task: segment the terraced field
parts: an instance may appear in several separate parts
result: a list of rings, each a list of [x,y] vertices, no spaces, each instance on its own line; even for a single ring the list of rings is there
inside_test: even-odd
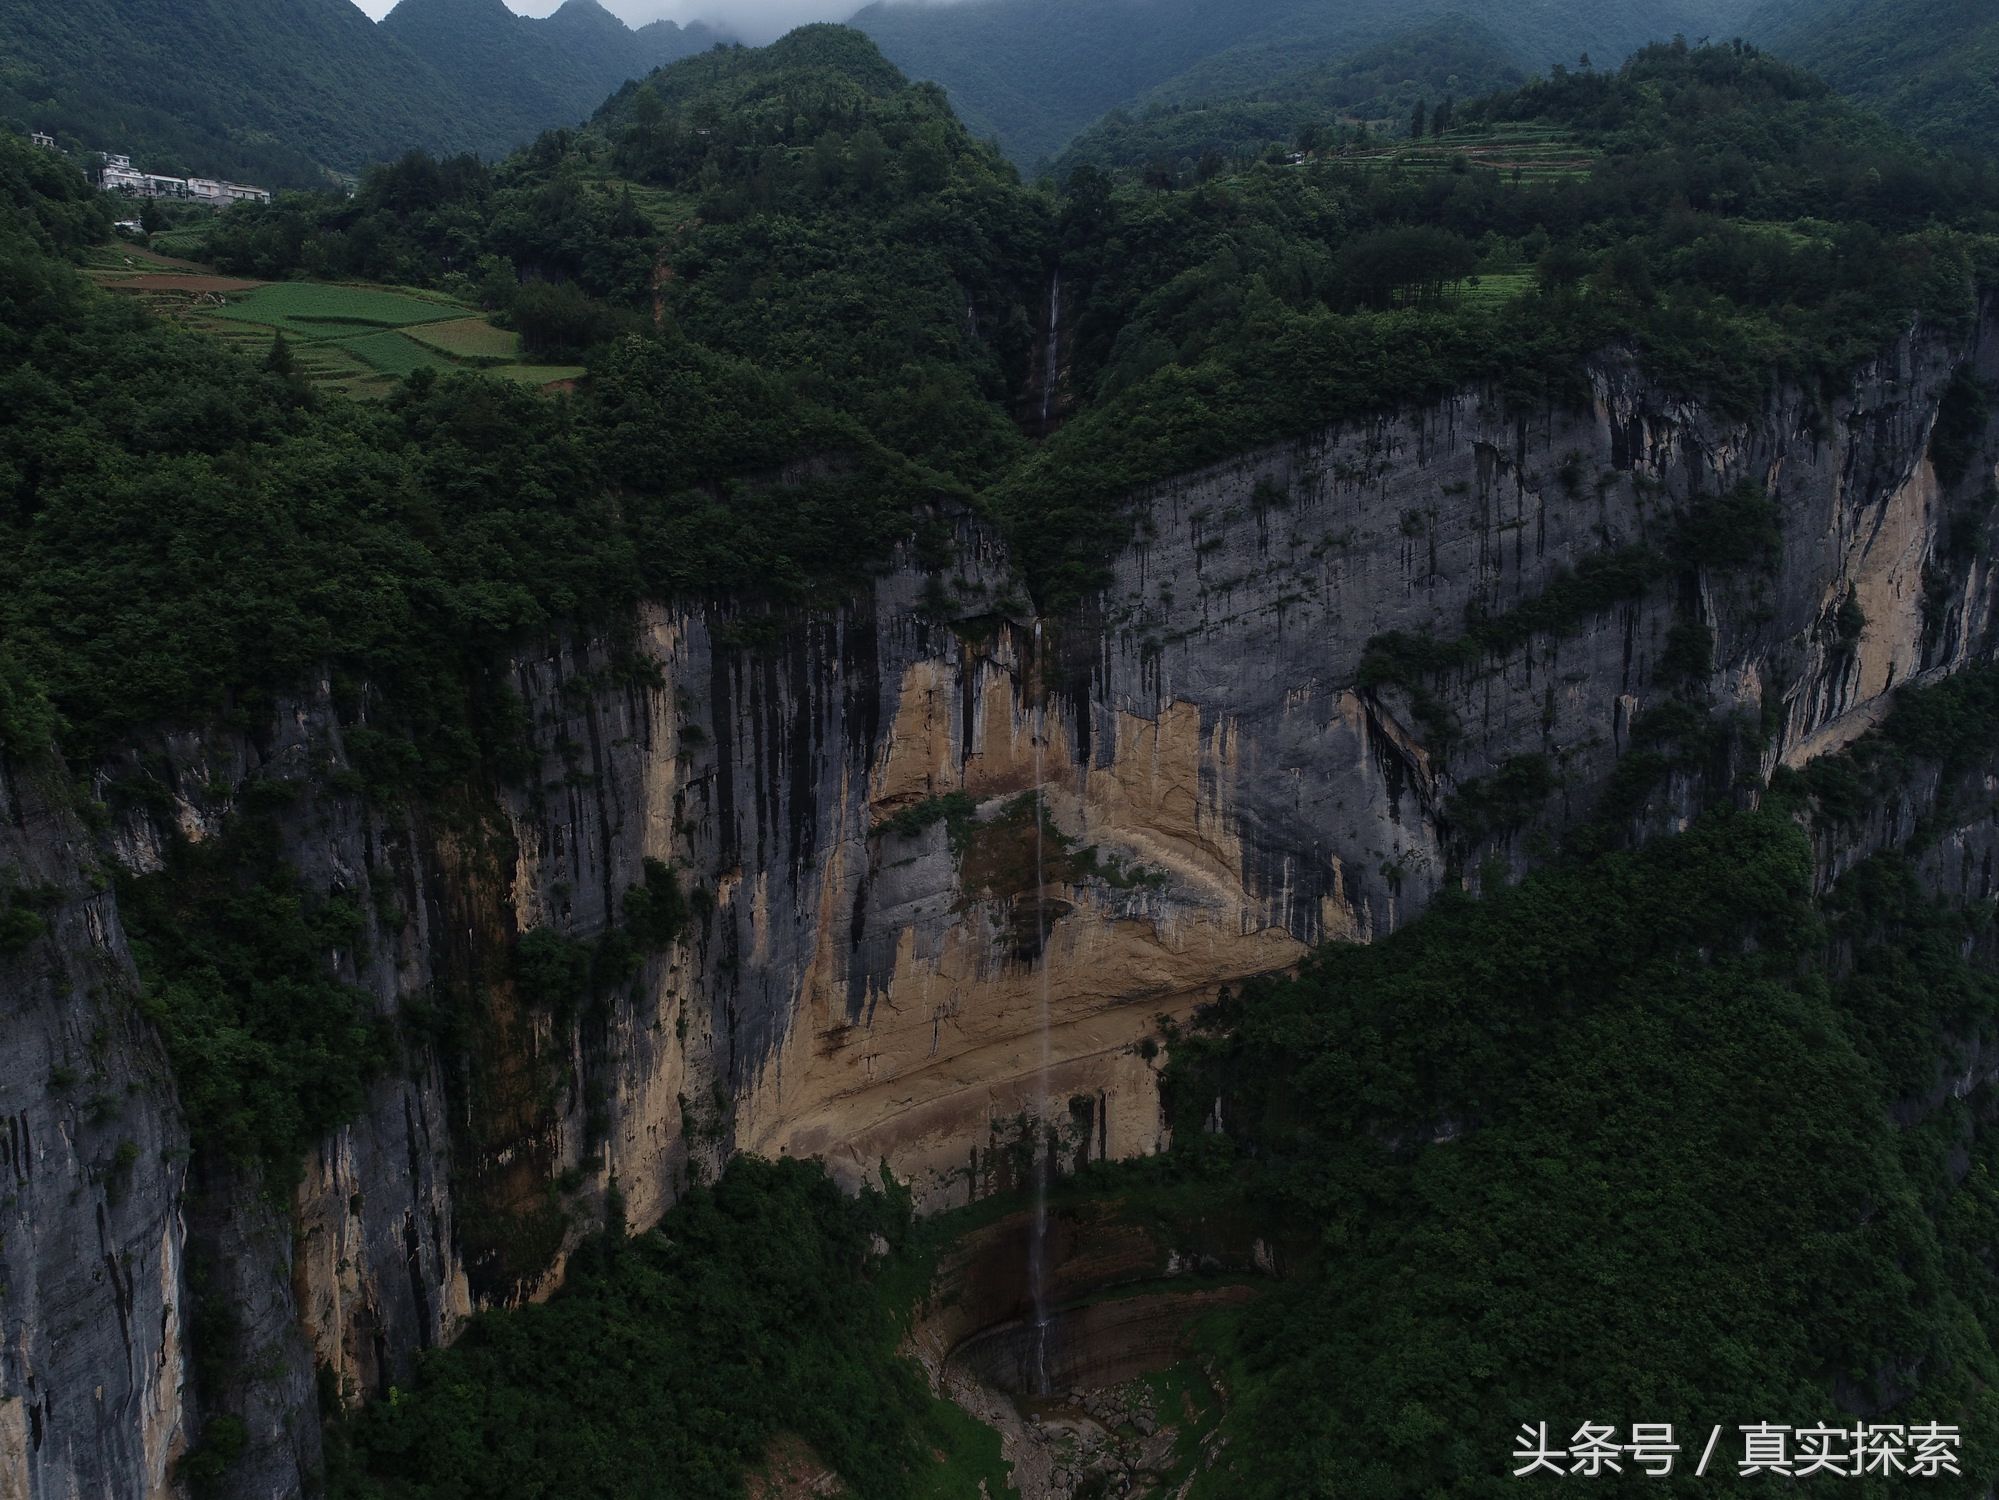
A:
[[[1510,123],[1478,131],[1454,131],[1440,139],[1398,142],[1352,153],[1343,159],[1369,169],[1394,170],[1415,175],[1477,170],[1496,172],[1511,182],[1542,182],[1586,176],[1596,163],[1593,154],[1554,127]]]
[[[150,238],[153,249],[175,256],[199,256],[205,250],[213,221],[202,221],[194,224],[154,233]]]
[[[431,292],[378,286],[299,282],[263,283],[215,276],[199,266],[125,243],[95,249],[85,260],[91,276],[106,288],[143,299],[155,312],[207,331],[252,357],[262,358],[282,332],[303,375],[317,387],[360,398],[383,396],[416,370],[475,371],[541,387],[557,387],[582,377],[582,367],[523,363],[518,335],[496,327],[469,306]]]

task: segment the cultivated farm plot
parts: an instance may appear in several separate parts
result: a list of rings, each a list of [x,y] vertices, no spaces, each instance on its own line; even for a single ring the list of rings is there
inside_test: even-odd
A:
[[[377,372],[399,378],[408,376],[420,369],[431,369],[443,373],[453,368],[451,361],[399,331],[376,331],[331,341],[331,346],[349,353]]]
[[[92,277],[102,282],[145,273],[205,273],[207,268],[185,259],[181,259],[123,239],[88,248],[82,253],[81,264]]]
[[[341,337],[372,328],[397,328],[462,318],[471,311],[458,303],[418,297],[371,287],[314,283],[285,282],[265,285],[232,301],[217,312],[218,317],[280,329],[290,336],[309,339]]]
[[[1536,273],[1530,268],[1480,272],[1475,277],[1455,283],[1446,289],[1445,295],[1448,301],[1458,306],[1491,306],[1509,302],[1531,290],[1536,282]]]
[[[1509,181],[1542,182],[1586,176],[1596,161],[1588,150],[1556,128],[1534,125],[1508,124],[1481,130],[1456,130],[1439,139],[1400,142],[1354,153],[1345,159],[1370,170],[1394,170],[1414,176],[1475,170],[1497,172]]]
[[[517,361],[520,355],[519,334],[496,327],[483,317],[467,317],[413,327],[409,336],[454,358],[474,362],[507,363]]]
[[[582,378],[587,372],[584,366],[570,365],[533,365],[524,364],[493,367],[486,372],[496,376],[542,387],[571,383]]]
[[[433,293],[381,286],[300,282],[260,283],[208,275],[201,268],[120,245],[97,251],[92,273],[103,286],[142,297],[154,311],[203,329],[251,357],[262,358],[282,332],[300,371],[313,385],[355,397],[377,397],[393,391],[401,380],[419,370],[479,372],[543,388],[573,381],[585,374],[581,367],[523,364],[518,334],[497,328],[467,305]]]
[[[213,226],[208,222],[156,232],[151,237],[152,248],[173,256],[198,256],[204,252]]]

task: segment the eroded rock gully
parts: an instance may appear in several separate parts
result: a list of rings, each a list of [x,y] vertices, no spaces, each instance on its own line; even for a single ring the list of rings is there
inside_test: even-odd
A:
[[[1674,625],[1697,625],[1713,642],[1704,687],[1716,717],[1749,724],[1716,764],[1671,766],[1649,804],[1669,827],[1749,773],[1839,746],[1877,720],[1889,689],[1988,653],[1994,600],[1986,563],[1946,557],[1949,521],[1987,493],[1993,452],[1946,486],[1926,459],[1939,399],[1958,366],[1999,378],[1990,321],[1963,339],[1912,332],[1832,402],[1785,390],[1745,422],[1664,395],[1618,360],[1599,364],[1585,405],[1517,414],[1486,390],[1261,449],[1132,498],[1137,527],[1101,594],[1045,625],[1038,657],[999,540],[969,520],[941,580],[902,556],[863,599],[816,617],[747,623],[735,606],[648,608],[608,640],[564,636],[520,650],[501,673],[528,707],[541,768],[530,784],[470,789],[455,816],[384,811],[341,789],[348,760],[330,683],[308,684],[254,734],[166,734],[95,774],[100,787],[143,773],[160,795],[88,830],[63,789],[0,766],[0,870],[52,892],[48,935],[0,962],[7,1042],[0,1064],[0,1496],[159,1495],[198,1418],[189,1365],[190,1260],[226,1263],[256,1388],[221,1393],[251,1428],[239,1494],[285,1495],[316,1462],[315,1365],[351,1397],[378,1392],[481,1305],[546,1294],[614,1178],[640,1225],[734,1151],[821,1156],[850,1181],[886,1162],[933,1209],[1017,1182],[1025,1118],[1037,1105],[1041,968],[1049,978],[1051,1107],[1066,1162],[1160,1147],[1158,1018],[1184,1015],[1222,984],[1291,964],[1314,943],[1384,934],[1488,859],[1525,866],[1537,839],[1585,819],[1648,710],[1666,702]],[[132,1009],[135,979],[106,869],[156,869],[169,836],[215,837],[254,779],[301,784],[281,822],[303,886],[354,896],[368,931],[338,965],[386,1014],[476,991],[487,1020],[455,1054],[413,1033],[407,1064],[314,1151],[290,1203],[267,1209],[246,1183],[189,1183],[184,1129],[158,1040]],[[1503,614],[1606,550],[1667,543],[1689,496],[1762,483],[1778,505],[1783,545],[1767,570],[1678,568],[1644,593],[1435,679],[1426,704],[1360,678],[1368,641],[1386,630],[1456,638],[1472,610]],[[606,1015],[560,1023],[510,992],[510,945],[539,926],[586,939],[606,931],[649,858],[703,896],[686,939],[654,958]],[[1467,784],[1522,756],[1544,761],[1554,790],[1509,830],[1470,840],[1451,803]],[[1041,890],[1018,858],[1039,729],[1057,855]],[[1932,858],[1940,884],[1990,895],[1989,827],[1950,833]],[[1922,814],[1923,788],[1869,823],[1879,838]]]
[[[1136,1205],[1098,1201],[1057,1208],[1050,1219],[1048,1326],[1039,1358],[1048,1378],[1045,1392],[1039,1386],[1032,1300],[1025,1271],[1032,1215],[1012,1214],[959,1236],[939,1265],[932,1292],[909,1334],[908,1347],[942,1392],[996,1430],[1022,1500],[1069,1500],[1081,1496],[1162,1496],[1179,1493],[1219,1458],[1224,1439],[1217,1430],[1230,1398],[1225,1378],[1197,1334],[1204,1315],[1240,1306],[1259,1294],[1290,1257],[1244,1224],[1224,1217],[1166,1225]]]

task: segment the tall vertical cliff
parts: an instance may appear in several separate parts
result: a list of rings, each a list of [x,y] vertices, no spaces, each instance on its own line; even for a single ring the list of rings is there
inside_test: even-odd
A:
[[[1100,595],[1035,631],[998,538],[965,518],[951,567],[929,571],[912,550],[845,609],[777,618],[727,604],[651,608],[612,635],[533,642],[503,668],[530,724],[532,771],[462,788],[440,806],[383,805],[363,794],[331,683],[294,695],[256,732],[170,735],[92,773],[103,813],[15,766],[0,773],[0,869],[31,895],[36,931],[0,955],[8,1046],[1,1076],[0,1495],[159,1494],[206,1418],[243,1423],[234,1494],[292,1494],[317,1463],[317,1396],[379,1392],[478,1307],[546,1294],[614,1187],[641,1224],[735,1151],[819,1156],[851,1181],[885,1164],[935,1208],[1016,1182],[1030,1114],[1047,1104],[1070,1162],[1157,1149],[1160,1020],[1328,940],[1364,940],[1409,920],[1445,885],[1524,865],[1561,836],[1630,837],[1851,739],[1881,716],[1891,691],[1989,652],[1994,592],[1982,554],[1954,543],[1993,494],[1991,434],[1939,467],[1931,438],[1964,373],[1999,378],[1992,320],[1961,340],[1914,329],[1836,397],[1786,389],[1744,421],[1668,397],[1620,358],[1593,367],[1587,404],[1520,412],[1486,389],[1262,449],[1131,498],[1138,528]],[[331,960],[397,1026],[401,1061],[283,1189],[190,1161],[173,1081],[147,1021],[109,875],[161,870],[175,840],[217,840],[250,802],[273,813],[302,889],[351,899],[361,935]],[[524,934],[591,941],[627,922],[630,890],[670,885],[686,915],[627,978],[574,1004],[550,1004],[516,960]],[[1051,1086],[1038,1086],[1043,980],[1051,1017]],[[1990,875],[1958,861],[1956,885],[1987,896]]]

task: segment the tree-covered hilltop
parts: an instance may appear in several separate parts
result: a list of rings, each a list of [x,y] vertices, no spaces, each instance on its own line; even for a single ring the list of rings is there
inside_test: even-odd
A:
[[[548,128],[582,119],[622,82],[715,40],[706,30],[649,27],[635,35],[587,0],[543,21],[521,20],[518,38],[504,24],[516,19],[494,0],[509,47],[480,46],[494,26],[460,31],[456,14],[442,35],[420,23],[423,11],[454,0],[414,0],[413,16],[398,26],[378,26],[347,0],[79,0],[54,6],[40,0],[0,0],[0,121],[51,133],[79,150],[130,152],[142,168],[177,175],[225,176],[275,187],[323,184],[328,169],[351,172],[410,150],[503,154]],[[605,22],[622,34],[623,65],[616,64]]]
[[[497,168],[416,157],[370,175],[351,201],[300,196],[227,218],[209,252],[222,268],[265,277],[298,268],[318,275],[445,283],[507,314],[538,351],[576,353],[633,324],[659,321],[707,348],[757,362],[815,401],[855,414],[878,436],[959,484],[982,484],[1004,470],[1024,446],[1010,415],[1027,376],[1045,288],[1050,209],[992,149],[971,140],[935,87],[908,84],[858,32],[806,27],[765,49],[722,48],[677,63],[616,95],[586,130],[553,134]]]
[[[1366,121],[1395,134],[1406,128],[1415,105],[1466,99],[1523,83],[1526,78],[1506,46],[1486,27],[1465,17],[1452,17],[1405,33],[1342,58],[1239,75],[1218,65],[1204,72],[1201,87],[1211,92],[1190,95],[1187,79],[1130,109],[1116,109],[1074,139],[1052,165],[1055,181],[1065,182],[1084,165],[1108,172],[1142,169],[1156,181],[1214,173],[1276,146],[1287,152],[1332,140],[1340,126]]]
[[[1222,6],[1202,0],[985,0],[976,4],[923,4],[878,0],[852,18],[905,73],[941,84],[975,133],[994,135],[1017,161],[1030,164],[1058,154],[1078,132],[1114,109],[1139,107],[1153,93],[1181,102],[1232,97],[1253,82],[1344,59],[1427,23],[1464,18],[1488,28],[1509,49],[1509,61],[1532,73],[1587,52],[1601,65],[1614,65],[1637,46],[1675,36],[1727,35],[1747,0],[1610,0],[1522,4],[1493,0],[1364,0],[1332,6],[1321,0],[1238,0]]]
[[[1999,153],[1999,13],[1981,0],[1766,0],[1742,22],[1742,34],[1822,76],[1844,93],[1931,143],[1989,157]]]
[[[48,253],[101,237],[105,211],[68,164],[0,137],[0,183],[33,207],[6,231],[0,354],[9,393],[0,422],[0,678],[13,684],[0,742],[11,756],[45,755],[53,711],[65,750],[87,764],[147,724],[255,721],[269,697],[326,664],[355,690],[351,711],[403,741],[382,767],[419,762],[434,785],[493,748],[476,665],[522,631],[572,619],[604,619],[641,595],[694,597],[722,590],[796,602],[861,582],[944,486],[888,450],[855,421],[817,404],[780,378],[675,334],[623,338],[604,351],[585,396],[558,400],[476,378],[416,379],[382,408],[317,398],[274,360],[261,366],[93,288]],[[838,472],[794,486],[732,484],[798,459],[834,456]]]

